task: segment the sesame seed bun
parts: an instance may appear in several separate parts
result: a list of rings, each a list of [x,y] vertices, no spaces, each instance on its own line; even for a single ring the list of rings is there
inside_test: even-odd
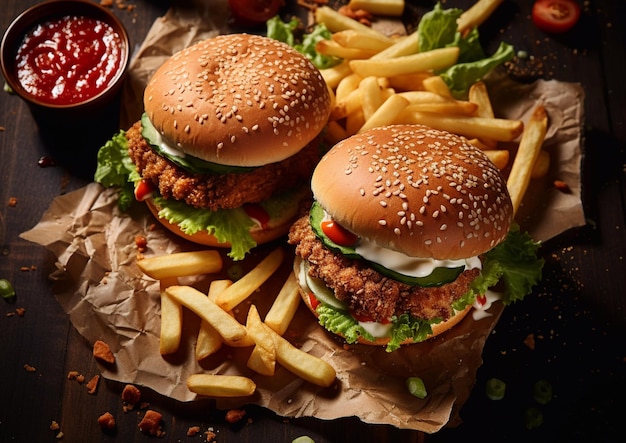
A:
[[[513,211],[505,180],[499,171],[483,153],[463,138],[446,132],[418,125],[397,125],[374,129],[341,141],[324,156],[313,174],[311,186],[315,199],[334,220],[350,231],[383,247],[402,252],[410,256],[439,259],[459,259],[477,256],[492,249],[505,238],[511,225]]]
[[[230,34],[217,36],[198,43],[175,54],[158,69],[146,87],[144,98],[144,106],[149,119],[165,140],[183,152],[214,163],[233,166],[258,166],[281,161],[295,154],[320,133],[327,121],[330,110],[330,99],[327,87],[320,73],[307,58],[284,43],[266,37],[244,34]]]

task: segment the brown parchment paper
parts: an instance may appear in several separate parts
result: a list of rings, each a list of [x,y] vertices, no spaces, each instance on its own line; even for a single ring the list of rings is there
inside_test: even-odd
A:
[[[116,191],[92,184],[54,200],[37,225],[20,236],[25,239],[43,245],[56,257],[57,271],[52,274],[54,294],[78,331],[91,343],[98,339],[107,341],[116,355],[115,366],[102,366],[102,375],[108,379],[148,387],[161,394],[183,402],[199,400],[185,385],[186,378],[193,373],[240,374],[254,378],[258,390],[251,398],[217,399],[216,406],[224,409],[253,403],[268,408],[282,416],[295,417],[310,416],[326,419],[354,416],[367,423],[382,423],[431,433],[459,422],[458,411],[468,397],[474,384],[485,341],[497,322],[503,308],[498,302],[489,311],[490,316],[475,321],[470,314],[454,329],[432,340],[388,354],[381,348],[365,346],[345,346],[336,338],[323,331],[304,306],[299,309],[286,336],[294,344],[332,364],[337,372],[337,380],[330,388],[322,389],[305,382],[278,366],[275,377],[262,377],[245,368],[250,349],[227,348],[201,362],[194,360],[194,345],[200,321],[191,313],[185,310],[183,340],[177,354],[163,356],[159,355],[160,311],[159,284],[141,274],[136,265],[135,235],[144,234],[148,240],[147,256],[199,248],[172,236],[160,227],[142,205],[136,205],[129,214],[118,212]],[[583,91],[579,85],[552,81],[541,81],[523,86],[505,78],[493,76],[488,82],[496,112],[501,116],[526,119],[537,103],[543,103],[549,113],[550,127],[545,147],[550,150],[553,160],[548,178],[533,183],[521,211],[520,224],[538,240],[546,240],[570,228],[584,223],[580,193],[581,136]],[[125,95],[123,127],[127,127],[141,115],[141,91],[150,74],[172,53],[198,40],[228,30],[223,2],[200,2],[195,10],[173,9],[156,21],[134,58]],[[236,315],[244,323],[249,303],[255,303],[263,316],[291,269],[289,257],[283,266],[253,297],[236,308]],[[284,247],[287,253],[292,252],[283,240],[257,249],[239,265],[244,271],[252,268],[272,247]],[[410,396],[405,387],[406,377],[415,375],[425,380],[428,396],[423,400]],[[206,291],[211,279],[226,275],[188,277],[180,281]],[[551,181],[557,178],[567,181],[572,191],[568,194],[555,191]],[[225,256],[225,270],[233,265]]]

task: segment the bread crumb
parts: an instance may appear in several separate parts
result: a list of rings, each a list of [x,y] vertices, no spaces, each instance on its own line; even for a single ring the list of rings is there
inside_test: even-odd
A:
[[[55,421],[53,420],[48,428],[52,431],[58,430],[60,429],[60,425]]]
[[[200,427],[198,426],[192,426],[188,428],[186,435],[189,437],[193,437],[197,435],[200,431]]]
[[[124,411],[134,410],[134,406],[138,404],[141,398],[141,393],[139,389],[135,386],[131,384],[127,384],[124,388],[122,392],[122,400],[124,403]]]
[[[109,431],[114,430],[116,426],[116,422],[114,417],[113,416],[110,412],[106,412],[99,417],[98,416],[97,422],[103,431]]]
[[[100,376],[98,375],[94,375],[88,382],[86,385],[87,390],[89,394],[95,394],[99,383]]]
[[[23,308],[16,308],[15,311],[18,316],[23,317],[24,317],[26,310],[26,309],[22,307]]]
[[[9,207],[13,207],[17,206],[17,203],[18,201],[16,197],[10,197],[8,201],[8,205]]]
[[[207,443],[209,443],[214,442],[217,436],[215,432],[209,430],[205,432],[206,440]]]
[[[24,364],[24,369],[28,372],[35,372],[36,370],[36,368],[28,364]]]
[[[246,414],[245,410],[239,409],[232,409],[227,411],[225,418],[227,422],[232,424],[237,422],[241,420],[245,415]]]
[[[115,363],[115,357],[109,347],[106,343],[100,340],[96,340],[93,346],[93,356],[97,359],[104,362],[111,364]]]
[[[525,338],[524,343],[530,350],[534,350],[535,348],[535,339],[534,334],[531,333]]]
[[[148,434],[154,436],[161,437],[166,434],[162,429],[161,424],[162,419],[162,415],[158,412],[153,410],[147,410],[144,416],[139,424],[140,431]]]

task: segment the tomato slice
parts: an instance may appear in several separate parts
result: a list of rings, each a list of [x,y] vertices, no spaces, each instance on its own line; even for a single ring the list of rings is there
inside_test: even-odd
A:
[[[308,294],[309,300],[309,302],[311,306],[314,311],[316,310],[320,303],[320,302],[315,296],[312,292]]]
[[[249,203],[251,204],[244,204],[243,208],[247,215],[258,222],[262,229],[267,229],[270,220],[270,216],[267,212],[261,205],[257,204]]]
[[[332,220],[325,220],[321,222],[321,227],[324,234],[331,240],[338,245],[343,246],[350,246],[356,243],[359,237],[352,233],[337,223]]]
[[[543,31],[551,33],[560,33],[565,32],[570,29],[576,24],[580,17],[581,10],[577,2],[573,0],[537,0],[534,4],[532,10],[532,20],[536,27]]]
[[[238,24],[245,26],[254,26],[263,24],[269,19],[276,15],[283,4],[283,0],[228,0],[228,1],[233,17]]]
[[[137,201],[143,201],[148,198],[152,196],[154,189],[154,185],[149,181],[143,178],[136,186],[134,190],[135,197]]]
[[[375,322],[376,320],[371,316],[363,314],[359,314],[353,311],[349,312],[357,321],[362,322]],[[385,324],[389,324],[390,320],[388,319],[384,319],[386,320],[378,321],[378,323]]]

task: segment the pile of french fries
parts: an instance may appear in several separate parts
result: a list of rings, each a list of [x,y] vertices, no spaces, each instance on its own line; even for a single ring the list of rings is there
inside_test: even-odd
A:
[[[519,208],[530,179],[544,176],[548,171],[550,159],[547,151],[541,149],[547,129],[546,110],[539,103],[526,125],[522,120],[507,119],[495,117],[486,85],[481,80],[471,86],[467,100],[456,99],[440,76],[433,74],[438,70],[454,65],[458,57],[458,48],[452,47],[420,52],[417,34],[392,38],[324,6],[315,10],[315,21],[326,25],[332,34],[332,39],[318,42],[316,49],[320,53],[339,57],[344,60],[334,67],[321,70],[332,97],[332,109],[326,135],[327,142],[332,145],[352,135],[378,127],[393,124],[421,124],[460,135],[482,150],[501,171],[506,172],[510,166],[512,156],[508,146],[521,137],[507,182],[515,210]],[[458,30],[462,33],[483,22],[503,0],[479,0],[474,6],[463,13],[458,21]]]
[[[220,279],[212,280],[207,295],[191,286],[179,285],[179,278],[196,275],[219,273],[223,267],[221,255],[215,250],[190,251],[143,258],[137,262],[139,268],[148,276],[160,282],[161,312],[160,351],[163,355],[174,353],[179,349],[183,328],[183,309],[187,308],[201,319],[195,347],[195,357],[199,361],[215,353],[224,345],[235,347],[250,347],[251,351],[247,364],[248,368],[261,375],[272,376],[278,364],[299,377],[318,386],[329,387],[337,377],[334,368],[323,360],[297,348],[283,337],[300,303],[300,296],[295,275],[290,273],[263,320],[254,304],[250,304],[245,324],[240,323],[233,314],[233,310],[260,288],[276,271],[284,260],[284,250],[279,247],[271,252],[251,270],[236,282]],[[215,397],[236,397],[253,395],[256,389],[254,381],[250,377],[235,375],[194,374],[187,379],[187,387],[194,393]]]

